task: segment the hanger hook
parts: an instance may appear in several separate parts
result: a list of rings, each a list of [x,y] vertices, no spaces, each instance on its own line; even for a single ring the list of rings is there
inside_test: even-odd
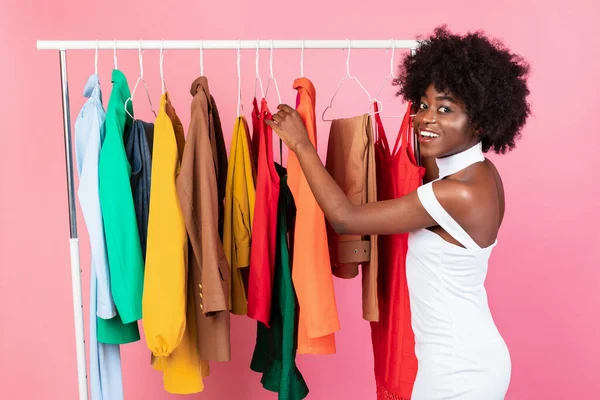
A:
[[[300,67],[300,76],[303,77],[304,77],[304,57],[305,43],[304,39],[301,39],[301,48]]]
[[[280,105],[282,103],[281,98],[276,78],[274,77],[273,68],[273,39],[271,39],[270,44],[270,76],[265,93],[265,96],[269,95],[268,94],[269,89],[271,81],[273,81],[278,98],[278,101]]]
[[[205,40],[201,40],[200,45],[200,75],[203,76],[205,76],[204,75],[203,68],[204,70],[203,59],[204,41]]]
[[[142,80],[144,76],[143,63],[143,55],[142,44],[142,40],[140,40],[138,52],[140,68],[140,77]]]
[[[162,88],[162,94],[164,94],[166,90],[164,78],[163,64],[164,56],[164,48],[163,39],[161,39],[160,52],[160,73]]]
[[[238,81],[241,77],[241,70],[240,66],[241,58],[241,40],[238,40],[237,55],[237,71]]]
[[[99,46],[98,39],[96,39],[95,57],[94,65],[95,67],[95,73],[97,76],[98,72],[98,60]]]
[[[350,39],[347,39],[348,43],[348,52],[346,60],[346,68],[347,76],[349,77],[351,76],[350,71],[350,63],[351,47],[351,43]]]
[[[114,59],[114,69],[118,69],[117,58],[117,42],[115,38],[114,43],[114,55],[113,53]]]
[[[240,117],[240,109],[243,112],[242,98],[241,93],[241,39],[238,39],[237,56],[237,72],[238,82],[237,105],[237,116]]]
[[[373,100],[378,100],[379,96],[384,88],[388,80],[393,79],[397,78],[396,77],[394,73],[395,51],[395,40],[390,38],[391,42],[391,47],[392,51],[390,61],[390,72],[388,76],[386,76]]]
[[[254,98],[256,98],[256,87],[259,83],[262,96],[264,99],[265,95],[264,92],[262,79],[260,78],[259,65],[259,47],[260,42],[258,38],[256,42],[255,64],[256,75],[255,79],[254,94]]]
[[[270,73],[270,77],[272,80],[273,76],[273,39],[271,39],[270,44],[270,59],[269,63]]]
[[[256,43],[255,62],[256,78],[259,78],[260,74],[259,73],[259,39],[257,39]]]

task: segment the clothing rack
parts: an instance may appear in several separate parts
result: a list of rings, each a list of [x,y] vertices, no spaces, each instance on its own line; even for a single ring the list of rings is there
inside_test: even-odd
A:
[[[69,40],[65,41],[45,40],[37,40],[37,50],[54,50],[59,52],[59,59],[63,117],[64,143],[70,235],[69,239],[76,347],[79,396],[80,400],[88,400],[88,387],[86,367],[86,354],[84,332],[83,305],[80,262],[76,215],[76,206],[74,190],[71,122],[66,54],[68,50],[147,50],[196,50],[287,49],[391,49],[408,49],[414,52],[420,44],[417,40],[388,40],[140,40]]]

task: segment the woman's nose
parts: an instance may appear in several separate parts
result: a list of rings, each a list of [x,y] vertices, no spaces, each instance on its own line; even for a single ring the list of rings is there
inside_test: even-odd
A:
[[[436,113],[435,109],[431,108],[429,108],[425,110],[422,121],[425,123],[432,124],[436,122]]]

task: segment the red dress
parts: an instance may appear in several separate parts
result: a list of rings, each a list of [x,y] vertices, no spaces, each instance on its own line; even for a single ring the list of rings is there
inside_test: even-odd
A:
[[[271,119],[271,114],[267,107],[267,101],[262,99],[259,120],[259,132],[257,166],[257,176],[255,204],[251,246],[248,291],[248,317],[261,322],[268,327],[271,311],[271,298],[274,273],[278,203],[280,187],[280,179],[274,164],[272,148],[272,129],[264,123],[264,119]]]
[[[251,142],[252,152],[254,155],[254,164],[256,169],[257,165],[259,151],[259,138],[261,133],[260,128],[261,125],[264,125],[263,121],[260,117],[260,110],[258,106],[257,98],[254,98],[252,103],[253,107],[251,115],[252,117],[252,129]]]
[[[380,320],[371,324],[377,396],[379,400],[387,399],[402,400],[410,399],[417,370],[414,336],[411,324],[411,317],[405,266],[408,247],[408,234],[379,235],[379,262],[378,293]],[[412,120],[410,116],[411,104],[409,103],[392,153],[391,153],[379,114],[375,114],[376,124],[376,137],[375,148],[377,175],[378,201],[402,197],[420,186],[425,169],[416,165],[413,147]]]

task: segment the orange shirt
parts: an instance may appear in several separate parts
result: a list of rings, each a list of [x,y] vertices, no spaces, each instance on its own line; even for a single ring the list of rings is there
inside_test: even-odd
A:
[[[295,226],[292,277],[299,303],[298,354],[332,354],[336,352],[334,332],[340,329],[334,290],[324,214],[317,203],[294,153],[290,152],[288,158],[288,184],[294,198],[297,210]],[[297,90],[297,110],[302,118],[313,146],[317,147],[315,108],[316,91],[312,82],[306,78],[295,79],[293,87]]]

